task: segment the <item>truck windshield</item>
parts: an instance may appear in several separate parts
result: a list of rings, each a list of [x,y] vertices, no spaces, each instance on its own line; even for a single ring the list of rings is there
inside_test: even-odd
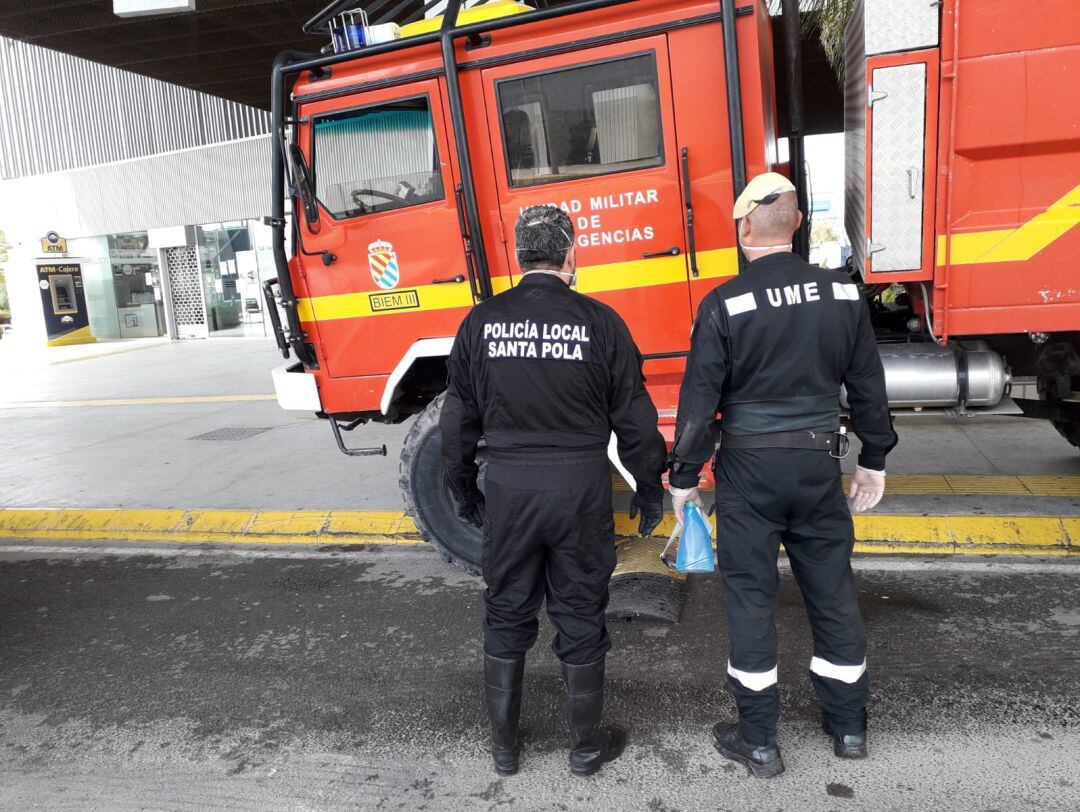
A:
[[[343,218],[408,207],[443,199],[444,193],[429,102],[426,96],[370,106],[316,118],[314,128],[313,166],[318,200],[334,217]]]
[[[663,164],[662,136],[655,54],[649,53],[603,62],[572,67],[499,81],[498,92],[505,154],[511,186],[520,187],[656,166]]]

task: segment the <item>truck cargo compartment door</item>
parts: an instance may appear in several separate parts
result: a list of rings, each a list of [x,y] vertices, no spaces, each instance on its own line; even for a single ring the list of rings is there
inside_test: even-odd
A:
[[[865,52],[867,56],[913,50],[937,46],[939,34],[940,3],[929,0],[865,0],[864,8],[859,10],[857,18],[865,24]]]
[[[926,63],[919,63],[873,68],[868,96],[871,122],[870,153],[870,220],[868,232],[867,255],[869,269],[874,273],[912,271],[922,269],[924,252],[926,135]]]

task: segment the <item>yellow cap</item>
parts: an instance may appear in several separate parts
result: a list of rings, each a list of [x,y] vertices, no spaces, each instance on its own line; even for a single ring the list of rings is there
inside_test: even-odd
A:
[[[756,176],[750,181],[735,201],[733,212],[734,219],[739,220],[745,217],[757,207],[769,195],[795,191],[795,187],[789,179],[778,173],[768,172]]]

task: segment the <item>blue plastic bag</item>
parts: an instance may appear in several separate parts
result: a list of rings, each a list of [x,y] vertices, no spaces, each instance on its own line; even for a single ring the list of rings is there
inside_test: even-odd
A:
[[[677,571],[687,573],[707,573],[716,571],[715,554],[711,537],[712,529],[696,504],[691,502],[686,505],[684,515],[684,524],[676,526],[660,559],[667,565],[671,566],[667,557],[668,550],[678,537],[679,541],[674,567]]]

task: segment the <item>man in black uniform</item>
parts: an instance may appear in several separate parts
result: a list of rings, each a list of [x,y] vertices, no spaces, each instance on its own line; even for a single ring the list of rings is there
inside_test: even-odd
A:
[[[483,576],[485,581],[484,660],[486,706],[492,728],[492,755],[499,774],[514,774],[519,762],[518,729],[525,655],[537,637],[539,608],[544,597],[555,632],[553,648],[561,663],[568,697],[571,770],[587,776],[622,753],[627,735],[617,726],[602,727],[605,656],[610,647],[604,617],[615,559],[612,489],[606,447],[614,431],[620,460],[637,480],[631,518],[640,510],[639,533],[649,535],[662,518],[665,444],[657,428],[657,412],[644,386],[641,358],[623,320],[610,308],[570,289],[576,274],[573,226],[565,212],[551,205],[525,209],[514,230],[522,277],[515,287],[476,306],[461,324],[449,361],[448,386],[440,418],[444,463],[464,516],[478,517],[486,500]],[[482,435],[488,450],[484,496],[477,488],[476,450]]]
[[[802,221],[791,181],[773,172],[754,178],[734,204],[740,242],[750,262],[738,277],[711,292],[700,305],[681,393],[669,483],[678,518],[689,500],[700,504],[697,488],[701,467],[714,455],[714,418],[722,412],[720,450],[715,461],[717,546],[727,603],[730,646],[727,682],[739,708],[739,724],[717,724],[713,731],[716,746],[725,757],[744,763],[755,776],[768,777],[784,771],[775,735],[778,715],[777,644],[774,616],[779,584],[776,559],[783,543],[813,629],[814,655],[810,664],[811,678],[823,706],[823,724],[839,757],[860,758],[867,754],[865,705],[868,697],[864,635],[850,560],[854,542],[851,513],[874,507],[884,493],[885,458],[896,442],[887,401],[884,375],[865,301],[848,276],[815,268],[791,252],[791,237]],[[846,453],[847,438],[839,431],[840,385],[846,386],[853,427],[863,444],[846,504],[838,458]]]

